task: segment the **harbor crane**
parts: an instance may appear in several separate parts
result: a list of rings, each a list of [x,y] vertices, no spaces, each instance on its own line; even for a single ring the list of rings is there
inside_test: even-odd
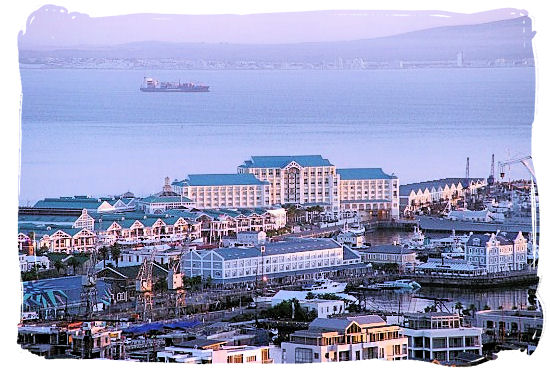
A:
[[[537,201],[536,197],[535,176],[534,170],[530,162],[533,158],[529,155],[523,157],[517,158],[502,162],[499,162],[499,170],[501,179],[504,179],[505,175],[505,167],[510,167],[510,165],[520,163],[527,169],[530,175],[531,179],[530,204],[531,202],[531,222],[532,224],[531,241],[533,257],[533,267],[535,267],[538,251],[537,239],[538,227]]]
[[[150,256],[145,258],[140,268],[135,280],[137,297],[136,298],[136,312],[142,312],[142,316],[145,321],[148,318],[153,319],[153,279],[152,277],[154,261],[154,257],[156,252],[156,248],[154,248]]]
[[[84,314],[86,318],[90,317],[94,314],[94,310],[97,306],[97,274],[95,268],[97,261],[97,251],[93,250],[90,257],[90,265],[85,275],[82,276],[82,282],[80,298],[81,298],[81,303],[79,309],[79,315],[84,309]]]
[[[180,255],[179,258],[171,262],[167,278],[167,285],[168,285],[170,308],[173,308],[175,315],[179,317],[183,313],[185,305],[185,301],[186,293],[183,280],[183,274],[181,270],[181,263],[183,255]]]

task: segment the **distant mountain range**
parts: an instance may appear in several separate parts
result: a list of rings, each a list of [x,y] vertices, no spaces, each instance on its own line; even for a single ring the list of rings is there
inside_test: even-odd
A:
[[[20,58],[43,58],[47,57],[62,58],[137,58],[148,59],[171,58],[178,59],[235,61],[250,60],[268,62],[295,62],[312,63],[331,60],[361,58],[370,62],[380,62],[402,60],[422,61],[451,60],[456,59],[457,53],[462,52],[465,60],[475,60],[516,59],[533,58],[533,54],[531,41],[535,34],[532,30],[531,18],[526,16],[481,24],[440,27],[385,37],[347,41],[270,44],[197,43],[141,42],[127,43],[114,46],[69,48],[65,49],[41,50],[20,49]]]

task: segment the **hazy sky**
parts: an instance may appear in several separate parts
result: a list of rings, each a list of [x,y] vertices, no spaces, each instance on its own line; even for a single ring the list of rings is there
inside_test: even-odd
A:
[[[434,27],[482,23],[519,17],[527,13],[516,9],[502,9],[470,14],[464,14],[436,11],[385,11],[345,10],[239,15],[222,14],[218,15],[189,15],[137,14],[103,17],[94,17],[55,6],[47,5],[32,13],[28,19],[25,33],[20,35],[21,46],[25,49],[71,47],[82,45],[113,45],[131,42],[145,41],[226,43],[290,43],[351,40],[380,37]]]

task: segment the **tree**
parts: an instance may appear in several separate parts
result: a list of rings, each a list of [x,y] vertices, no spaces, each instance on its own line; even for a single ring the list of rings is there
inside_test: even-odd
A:
[[[62,260],[56,260],[54,263],[54,267],[57,271],[59,275],[60,273],[60,271],[66,267]]]
[[[100,257],[103,262],[103,266],[105,269],[106,265],[106,261],[109,255],[109,251],[106,246],[102,246],[102,247],[98,249],[98,252]]]
[[[463,306],[461,302],[457,302],[454,307],[460,315],[461,313],[462,315],[462,311],[464,307]]]
[[[121,255],[121,249],[119,245],[115,242],[110,248],[110,252],[112,259],[116,260],[115,261],[116,267],[118,268],[119,259]]]
[[[79,266],[82,265],[82,262],[73,256],[72,259],[71,257],[67,263],[67,264],[72,267],[73,273],[73,275],[76,275],[76,271]]]

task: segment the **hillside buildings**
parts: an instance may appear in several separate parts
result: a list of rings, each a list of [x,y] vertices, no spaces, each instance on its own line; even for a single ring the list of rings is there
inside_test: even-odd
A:
[[[361,316],[338,318],[316,318],[309,326],[308,330],[299,330],[290,335],[290,341],[281,343],[282,357],[282,363],[307,363],[353,361],[378,358],[388,360],[406,360],[408,356],[407,339],[403,334],[403,329],[396,325],[389,325],[380,317],[376,315]]]

